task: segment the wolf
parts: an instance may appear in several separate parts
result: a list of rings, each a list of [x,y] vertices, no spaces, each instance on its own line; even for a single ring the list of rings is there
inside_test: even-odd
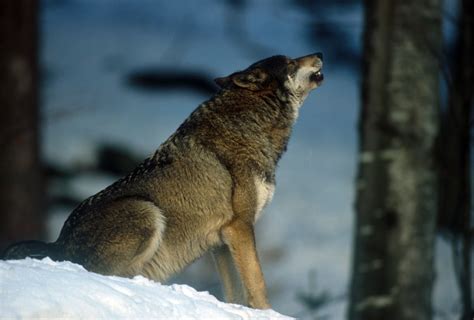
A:
[[[81,203],[66,220],[57,240],[52,243],[29,241],[14,244],[5,251],[4,259],[20,259],[28,256],[39,258],[48,256],[55,260],[68,260],[82,265],[88,270],[96,273],[129,277],[141,275],[161,282],[178,272],[208,251],[212,252],[227,301],[262,309],[270,308],[265,283],[256,249],[254,227],[264,208],[271,201],[275,187],[275,170],[282,155],[286,150],[288,141],[300,107],[310,91],[320,86],[324,77],[322,73],[323,59],[321,52],[293,59],[280,55],[261,60],[243,70],[215,80],[221,90],[210,99],[201,104],[157,150],[131,173]]]

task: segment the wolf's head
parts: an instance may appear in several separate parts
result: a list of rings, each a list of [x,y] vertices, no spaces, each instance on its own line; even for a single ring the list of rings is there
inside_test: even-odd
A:
[[[253,91],[266,91],[270,90],[276,92],[280,99],[301,104],[309,93],[312,90],[321,85],[324,78],[321,71],[323,64],[322,52],[313,54],[294,59],[279,55],[264,59],[253,64],[243,71],[236,72],[226,77],[218,78],[214,81],[223,89],[230,89],[238,87]]]

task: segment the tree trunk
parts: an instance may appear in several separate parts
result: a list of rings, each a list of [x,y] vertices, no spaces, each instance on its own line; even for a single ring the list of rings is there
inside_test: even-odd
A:
[[[38,23],[37,19],[38,9],[38,3],[34,0],[19,0],[17,1],[1,1],[0,6],[0,103],[1,107],[0,126],[0,252],[12,241],[31,238],[42,238],[44,234],[44,224],[42,200],[43,189],[41,185],[41,168],[39,159],[38,110],[38,89],[37,84],[38,72],[37,53]]]
[[[439,0],[366,0],[366,4],[362,101],[359,128],[360,146],[356,201],[355,239],[349,320],[408,319],[427,320],[432,318],[431,299],[433,276],[433,254],[437,200],[437,174],[434,161],[435,150],[434,146],[438,131],[438,88],[439,82],[438,54],[441,42],[441,5]]]

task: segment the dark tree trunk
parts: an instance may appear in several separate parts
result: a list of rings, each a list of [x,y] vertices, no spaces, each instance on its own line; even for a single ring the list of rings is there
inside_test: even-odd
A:
[[[461,319],[472,320],[473,315],[472,304],[472,290],[471,263],[472,245],[471,222],[471,197],[470,174],[471,168],[470,145],[471,138],[470,133],[472,117],[474,82],[474,2],[470,0],[462,0],[458,28],[458,37],[455,49],[454,67],[452,81],[449,85],[449,105],[442,119],[441,133],[439,150],[440,162],[440,179],[439,220],[440,227],[451,235],[454,258],[463,307]]]
[[[359,127],[360,146],[356,201],[355,241],[349,319],[354,320],[406,319],[427,320],[432,318],[431,299],[433,277],[433,254],[437,200],[437,175],[435,163],[435,142],[438,132],[438,90],[439,78],[438,57],[441,41],[441,5],[439,0],[366,0],[366,14],[362,102]]]
[[[11,242],[23,239],[40,238],[44,237],[44,224],[42,200],[41,169],[39,158],[38,111],[38,65],[37,60],[38,16],[38,3],[34,0],[10,0],[0,2],[0,103],[1,107],[0,126],[0,251]]]

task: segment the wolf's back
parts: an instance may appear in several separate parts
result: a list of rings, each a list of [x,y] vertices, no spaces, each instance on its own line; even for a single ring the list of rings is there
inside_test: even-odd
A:
[[[10,246],[5,250],[3,254],[2,259],[6,260],[13,259],[23,259],[29,257],[39,259],[46,257],[49,257],[54,260],[58,259],[57,251],[53,243],[45,243],[45,242],[30,240],[32,241],[24,241],[16,243]]]

